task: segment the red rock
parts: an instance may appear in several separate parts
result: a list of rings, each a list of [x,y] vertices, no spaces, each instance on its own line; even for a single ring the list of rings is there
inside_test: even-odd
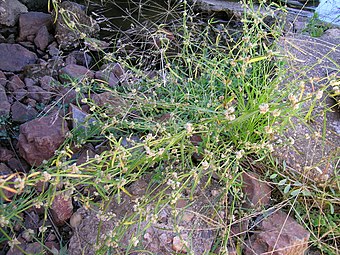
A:
[[[73,80],[81,80],[86,77],[91,79],[94,78],[94,73],[90,70],[83,66],[78,65],[74,64],[70,64],[59,70],[59,77],[60,81],[65,82],[69,82]]]
[[[29,169],[30,171],[30,166],[24,160],[13,157],[13,158],[10,159],[7,164],[13,171],[18,172],[24,172],[28,173]]]
[[[108,86],[112,88],[118,86],[119,84],[119,80],[115,75],[115,74],[111,72],[107,74],[103,71],[98,71],[95,73],[95,77],[96,79],[104,81],[108,83]]]
[[[59,243],[51,241],[47,241],[49,242],[45,242],[45,246],[48,248],[47,253],[49,255],[59,254],[60,247]]]
[[[5,148],[1,147],[0,148],[0,162],[8,162],[11,158],[15,157],[15,156],[14,152]]]
[[[25,83],[18,77],[20,76],[14,75],[9,79],[9,80],[7,84],[7,89],[11,92],[17,91],[19,89],[23,89],[25,87]]]
[[[258,175],[254,173],[249,172],[245,172],[242,174],[243,184],[243,189],[242,187],[243,192],[246,196],[246,200],[245,207],[253,207],[258,208],[269,204],[271,193],[271,189],[269,185],[265,182],[260,180]]]
[[[35,45],[41,50],[44,51],[48,45],[49,43],[49,35],[50,37],[48,30],[46,26],[42,26],[38,31],[34,40]]]
[[[54,222],[57,226],[61,226],[64,225],[67,220],[70,219],[73,213],[73,207],[71,198],[66,199],[62,194],[58,194],[60,195],[56,195],[52,203],[51,210],[52,215]]]
[[[1,43],[0,46],[0,70],[14,72],[23,71],[24,67],[30,64],[34,64],[37,60],[37,58],[36,54],[28,50],[22,46],[18,44],[11,44]]]
[[[40,78],[40,84],[41,88],[45,90],[46,91],[50,91],[52,87],[52,86],[56,84],[56,82],[54,78],[50,76],[42,76],[44,77]]]
[[[256,231],[252,239],[248,240],[248,246],[246,244],[245,255],[265,254],[282,255],[303,255],[305,251],[308,247],[308,242],[310,233],[306,230],[291,217],[282,211],[278,211],[265,218],[259,225],[259,231]]]
[[[31,86],[29,87],[28,88],[28,97],[37,101],[38,102],[45,104],[47,104],[50,100],[52,94],[49,92],[42,89],[41,87],[37,86]]]
[[[0,116],[9,115],[10,109],[10,104],[8,100],[8,98],[6,94],[5,88],[1,85],[0,86]]]
[[[53,21],[51,16],[52,15],[41,12],[27,12],[29,13],[24,13],[20,15],[19,20],[19,41],[23,41],[27,39],[28,36],[34,36],[37,34],[41,27],[45,26],[50,29],[52,27]]]
[[[11,111],[12,119],[14,122],[23,123],[31,120],[35,118],[38,114],[38,113],[33,107],[24,105],[18,101],[16,101],[11,107]]]
[[[20,126],[20,132],[18,144],[19,152],[22,157],[32,166],[39,166],[44,160],[48,160],[53,157],[55,152],[64,141],[66,133],[68,130],[67,124],[65,120],[55,114],[36,119],[25,123]]]

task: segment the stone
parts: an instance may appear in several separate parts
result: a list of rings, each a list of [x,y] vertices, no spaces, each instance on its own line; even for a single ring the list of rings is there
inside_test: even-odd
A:
[[[19,152],[22,157],[32,166],[38,166],[42,164],[43,160],[48,160],[53,157],[55,152],[64,141],[67,132],[69,131],[67,125],[66,121],[54,113],[48,116],[45,116],[25,123],[20,126],[20,133],[18,143]]]
[[[13,75],[13,76],[9,78],[7,85],[7,87],[8,91],[13,92],[19,89],[23,89],[25,87],[25,83],[20,79],[18,75]]]
[[[34,42],[37,47],[38,48],[43,51],[45,51],[49,43],[49,35],[50,37],[48,30],[46,26],[42,26],[38,31],[34,40]]]
[[[31,120],[35,118],[38,114],[38,113],[33,107],[29,106],[23,104],[18,101],[16,101],[11,107],[11,111],[12,119],[13,121],[19,123],[23,123]]]
[[[40,29],[41,27],[45,26],[49,29],[53,28],[52,27],[53,21],[51,15],[46,13],[40,12],[30,12],[22,14],[21,14],[19,18],[19,36],[18,41],[26,41],[28,36],[33,36],[33,39],[34,38]]]
[[[245,255],[269,254],[282,255],[301,255],[305,252],[309,245],[308,244],[310,233],[306,230],[291,217],[282,211],[277,211],[262,220],[258,227],[258,231],[256,231],[245,247]]]
[[[45,76],[41,77],[39,81],[40,81],[40,87],[46,91],[51,91],[53,84],[54,86],[57,82],[53,77],[49,76]]]
[[[92,60],[92,57],[87,53],[82,51],[76,50],[74,51],[72,51],[66,58],[65,62],[67,65],[70,64],[75,64],[87,67],[88,69],[91,64]]]
[[[100,28],[96,21],[86,14],[82,5],[69,1],[65,1],[60,4],[60,8],[65,9],[64,16],[58,14],[57,18],[55,31],[56,31],[55,37],[57,41],[62,49],[67,50],[72,49],[79,46],[80,42],[83,41],[79,38],[92,37],[99,33]],[[74,24],[74,27],[70,28],[68,24]]]
[[[79,81],[85,78],[90,78],[90,79],[94,78],[94,73],[90,70],[83,66],[78,65],[74,64],[70,64],[60,69],[59,72],[59,78],[61,82],[69,82],[75,80]]]
[[[76,229],[80,224],[82,220],[82,217],[80,213],[75,212],[71,217],[70,220],[70,224],[72,228]]]
[[[188,244],[187,245],[186,239],[187,241],[188,237],[187,235],[182,235],[180,236],[176,236],[173,238],[172,245],[172,249],[176,252],[185,252]]]
[[[0,70],[0,85],[5,87],[7,83],[7,78],[4,73]]]
[[[120,81],[119,80],[114,73],[110,72],[111,73],[107,74],[103,71],[97,71],[95,74],[95,78],[101,81],[107,82],[109,87],[113,88],[119,85]]]
[[[24,67],[30,64],[34,64],[37,60],[37,58],[36,54],[28,50],[22,46],[18,44],[11,44],[1,43],[0,46],[0,70],[5,71],[16,72],[23,71]]]
[[[15,156],[14,152],[5,148],[1,147],[0,148],[0,162],[8,162],[11,158],[15,157]]]
[[[52,203],[51,208],[51,213],[53,218],[53,222],[58,226],[61,226],[65,224],[68,219],[70,219],[73,213],[73,209],[72,200],[71,198],[67,198],[61,194],[57,194],[59,195],[56,195]]]
[[[8,100],[8,98],[6,94],[5,88],[1,85],[0,86],[0,116],[8,116],[10,112],[10,108],[11,106]]]
[[[7,164],[13,171],[18,172],[23,172],[28,173],[30,169],[30,167],[23,159],[19,158],[19,159],[14,157],[10,159]]]
[[[25,96],[27,96],[28,93],[26,89],[19,89],[15,91],[14,90],[13,94],[16,100],[18,101],[22,100]]]
[[[20,14],[26,12],[27,12],[27,7],[21,3],[17,0],[3,0],[1,1],[0,2],[0,14],[1,12],[0,19],[0,24],[2,25],[11,26],[15,26],[15,25],[18,20]]]
[[[31,86],[29,87],[28,88],[28,97],[36,101],[41,103],[46,104],[50,101],[51,97],[52,94],[49,92],[42,89],[41,87],[37,86]]]
[[[269,185],[264,181],[260,180],[259,176],[257,174],[250,172],[244,172],[242,175],[243,182],[243,186],[242,188],[243,192],[246,196],[246,198],[245,207],[250,208],[254,207],[257,208],[263,207],[269,204],[271,193],[271,189]]]

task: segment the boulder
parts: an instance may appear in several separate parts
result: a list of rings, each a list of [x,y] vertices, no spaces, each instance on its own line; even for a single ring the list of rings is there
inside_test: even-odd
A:
[[[262,220],[258,227],[258,229],[251,238],[246,246],[245,251],[245,255],[269,254],[282,255],[302,255],[308,247],[308,242],[310,233],[306,230],[291,217],[285,213],[281,211],[277,211]]]
[[[11,107],[11,111],[12,119],[13,121],[19,123],[23,123],[31,120],[35,118],[38,114],[38,113],[33,107],[29,106],[23,104],[18,101],[16,101]]]
[[[41,27],[45,26],[49,29],[53,28],[52,27],[53,21],[51,15],[46,13],[40,12],[30,12],[22,14],[21,14],[19,18],[19,36],[18,40],[20,41],[24,41],[31,37],[34,38],[38,32],[41,28]]]
[[[10,26],[14,26],[16,23],[21,13],[27,12],[27,7],[21,3],[17,0],[1,0],[0,3],[0,14],[1,12],[0,19],[0,24],[3,25]]]
[[[92,37],[99,33],[100,28],[96,21],[86,14],[84,10],[84,6],[73,2],[65,1],[60,4],[60,8],[65,10],[64,15],[58,15],[56,23],[56,33],[55,37],[57,41],[60,45],[62,49],[71,49],[77,47],[81,43],[81,38],[88,37]]]
[[[0,46],[0,70],[4,71],[15,72],[23,71],[24,67],[30,64],[34,64],[37,60],[37,58],[36,54],[28,50],[22,46],[18,44],[11,44],[1,43]]]
[[[64,141],[68,129],[66,121],[64,120],[55,113],[51,115],[36,119],[25,123],[20,126],[20,132],[18,144],[19,152],[22,157],[32,166],[38,166],[42,164],[43,160],[48,160],[53,157],[55,152]]]
[[[8,102],[8,98],[6,94],[5,88],[1,85],[0,86],[0,116],[9,115],[10,109],[10,103]]]

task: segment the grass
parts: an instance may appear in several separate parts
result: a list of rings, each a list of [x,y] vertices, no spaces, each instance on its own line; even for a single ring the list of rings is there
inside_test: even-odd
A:
[[[339,254],[339,179],[337,173],[323,187],[311,181],[271,156],[278,136],[284,139],[284,131],[290,127],[292,118],[304,119],[309,110],[305,111],[299,106],[309,100],[303,97],[299,80],[288,79],[286,57],[278,51],[277,43],[284,30],[277,21],[270,25],[263,20],[273,11],[261,5],[262,9],[269,12],[249,11],[252,4],[242,18],[242,29],[233,29],[227,24],[222,25],[215,19],[204,19],[195,13],[184,0],[178,5],[169,5],[169,14],[178,9],[182,15],[174,16],[168,24],[161,24],[159,17],[152,23],[146,26],[128,12],[126,16],[130,18],[133,25],[115,45],[111,53],[105,53],[104,60],[107,64],[119,62],[126,71],[124,85],[112,89],[104,82],[96,80],[70,82],[69,88],[77,91],[77,106],[87,104],[90,108],[90,121],[77,129],[73,129],[54,158],[27,173],[16,173],[10,176],[2,176],[0,190],[2,198],[0,225],[1,239],[6,250],[9,246],[17,246],[19,235],[27,230],[23,221],[29,208],[41,209],[42,225],[33,231],[33,240],[43,244],[47,237],[54,233],[64,250],[68,244],[60,229],[54,226],[50,216],[50,206],[55,196],[61,194],[92,213],[98,214],[98,231],[92,244],[99,254],[122,254],[140,250],[145,230],[154,224],[162,211],[172,211],[174,216],[169,217],[174,233],[180,236],[183,223],[175,216],[182,212],[176,206],[180,200],[185,199],[189,209],[196,208],[198,214],[214,231],[214,243],[209,254],[226,254],[232,245],[240,255],[246,244],[242,235],[230,240],[232,223],[250,219],[254,219],[272,209],[280,208],[289,213],[311,233],[308,245],[322,254]],[[255,171],[274,188],[270,208],[249,209],[243,208],[242,172]],[[125,201],[131,199],[131,186],[145,177],[147,181],[146,192],[136,201],[130,201],[136,210],[115,221],[112,214],[112,203],[123,206]],[[91,143],[95,147],[95,155],[78,165],[75,158],[79,149]],[[111,102],[103,106],[95,102],[93,94],[109,93]],[[195,244],[188,244],[182,249],[193,254]],[[104,228],[113,222],[117,223],[110,233]],[[43,191],[37,191],[38,182],[45,184]],[[154,71],[155,76],[151,79],[146,71]],[[123,239],[125,235],[131,236],[130,242]],[[207,194],[218,193],[213,199]],[[11,198],[7,198],[10,192],[16,194]],[[195,233],[185,230],[189,237]]]

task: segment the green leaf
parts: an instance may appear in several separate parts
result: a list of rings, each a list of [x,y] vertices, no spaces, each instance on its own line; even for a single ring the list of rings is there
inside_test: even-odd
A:
[[[276,172],[274,175],[273,173],[270,177],[270,179],[275,179],[277,176]]]
[[[290,190],[291,186],[289,183],[284,189],[284,193],[287,194]]]
[[[284,179],[282,180],[277,184],[281,186],[284,185],[287,181],[287,179]]]
[[[301,190],[300,189],[296,189],[292,191],[291,194],[291,195],[295,197],[296,196],[300,194]]]

